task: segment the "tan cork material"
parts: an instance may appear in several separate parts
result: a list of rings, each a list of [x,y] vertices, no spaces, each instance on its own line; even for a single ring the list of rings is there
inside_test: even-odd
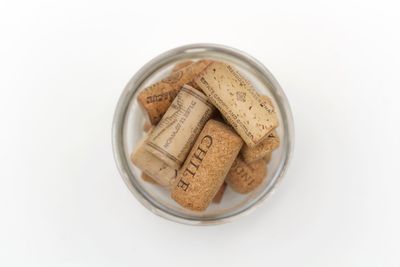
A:
[[[147,174],[143,172],[142,171],[141,177],[143,180],[149,183],[154,184],[158,184],[158,182],[152,178],[152,177]]]
[[[153,126],[153,125],[150,124],[150,122],[146,121],[145,122],[143,125],[143,131],[146,133],[148,133]]]
[[[167,186],[171,186],[174,182],[176,175],[177,171],[167,165],[162,161],[158,158],[149,152],[144,148],[144,140],[141,141],[136,149],[131,155],[131,159],[132,163],[138,167],[138,168],[158,182],[160,185]]]
[[[184,60],[186,61],[177,62],[179,63],[175,64],[171,72],[175,72],[194,63],[194,61],[190,60]]]
[[[227,175],[226,181],[231,188],[238,193],[245,194],[250,192],[256,188],[262,183],[266,176],[267,172],[266,160],[262,159],[251,163],[247,163],[239,156],[235,161]]]
[[[188,83],[192,81],[194,77],[208,65],[212,62],[205,60],[201,60],[193,64],[187,66],[183,68],[178,71],[172,73],[167,77],[160,81],[146,88],[140,92],[137,98],[139,104],[144,111],[149,120],[151,124],[155,125],[159,122],[166,111],[176,96],[183,85]]]
[[[272,153],[273,152],[269,153],[264,157],[264,161],[265,160],[267,164],[269,163],[272,157]]]
[[[268,137],[263,140],[257,145],[253,147],[250,147],[246,145],[243,146],[240,152],[245,162],[250,163],[261,159],[265,157],[269,154],[270,155],[272,151],[279,147],[280,143],[280,139],[275,130],[274,130],[270,133],[269,133]]]
[[[214,108],[205,95],[199,91],[187,85],[184,85],[163,117],[147,138],[145,148],[154,155],[171,167],[178,170],[185,160],[197,137],[206,123],[213,114]]]
[[[218,204],[220,203],[223,197],[225,190],[227,186],[226,182],[224,182],[221,186],[216,194],[213,199],[212,202]]]
[[[231,167],[241,148],[243,143],[242,139],[226,124],[213,120],[209,120],[204,127],[196,141],[185,162],[179,172],[176,180],[171,192],[171,197],[182,206],[191,210],[202,211],[206,209],[223,183],[226,175]]]
[[[265,95],[260,95],[260,98],[263,100],[261,101],[267,102],[265,103],[271,106],[274,106],[272,102],[272,99],[269,97]]]
[[[254,146],[261,142],[272,130],[278,126],[278,121],[274,107],[269,103],[261,98],[249,81],[240,75],[238,71],[231,66],[220,62],[213,62],[196,77],[194,81],[208,97],[211,101],[243,139],[248,146]]]

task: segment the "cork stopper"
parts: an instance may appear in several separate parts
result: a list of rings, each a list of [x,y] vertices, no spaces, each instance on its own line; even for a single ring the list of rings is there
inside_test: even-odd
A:
[[[213,62],[204,69],[194,80],[194,81],[208,97],[215,107],[219,110],[229,123],[243,139],[248,146],[255,146],[265,138],[272,130],[278,126],[278,122],[274,107],[269,103],[263,100],[255,90],[248,80],[242,77],[239,72],[231,66],[221,62]]]
[[[179,63],[175,64],[172,70],[172,72],[175,72],[184,68],[185,67],[186,67],[194,63],[192,60],[184,60],[186,61],[177,62]]]
[[[141,177],[143,180],[149,183],[154,184],[158,184],[158,182],[150,176],[147,174],[143,172],[142,171]]]
[[[226,175],[232,165],[242,146],[243,142],[241,138],[228,126],[220,122],[213,120],[209,120],[204,127],[196,141],[185,162],[179,172],[171,193],[171,197],[182,206],[191,210],[201,211],[206,209],[216,194],[223,183]]]
[[[148,133],[153,126],[153,125],[150,124],[150,122],[146,121],[145,122],[143,125],[143,131],[146,133]]]
[[[266,105],[274,106],[272,100],[269,96],[264,95],[260,95],[260,97],[264,103],[268,104]]]
[[[244,194],[251,192],[261,184],[265,178],[267,173],[266,161],[263,159],[250,163],[246,163],[241,157],[237,157],[230,170],[227,176],[226,181],[231,188],[235,191],[239,193]]]
[[[222,199],[227,185],[225,181],[221,186],[218,191],[214,197],[212,201],[213,203],[218,204],[220,203]]]
[[[173,183],[176,176],[176,170],[172,168],[167,165],[162,161],[149,152],[144,148],[144,139],[139,144],[135,151],[131,155],[131,162],[135,165],[145,173],[155,180],[161,185],[166,186],[171,186]]]
[[[205,124],[212,115],[214,108],[205,95],[197,90],[185,84],[165,114],[149,135],[145,146],[146,150],[150,152],[171,167],[177,170],[181,166]]]
[[[194,77],[208,65],[211,62],[206,60],[201,60],[197,62],[189,65],[177,71],[172,73],[167,77],[160,81],[146,88],[140,92],[137,98],[139,104],[143,109],[151,124],[155,125],[159,122],[166,111],[176,96],[183,85],[188,83],[192,81]]]
[[[274,129],[271,133],[269,133],[268,137],[263,140],[257,145],[253,147],[252,147],[245,145],[242,148],[240,153],[242,156],[245,162],[250,163],[261,159],[271,154],[272,151],[279,147],[280,141],[279,137]]]
[[[194,61],[190,60],[185,60],[187,61],[183,61],[179,63],[178,63],[173,67],[172,72],[175,72],[188,66],[194,63]],[[193,80],[187,83],[187,85],[188,85],[200,91],[201,91],[200,87],[196,86],[198,85],[194,83]],[[208,63],[210,64],[214,61],[208,60]]]

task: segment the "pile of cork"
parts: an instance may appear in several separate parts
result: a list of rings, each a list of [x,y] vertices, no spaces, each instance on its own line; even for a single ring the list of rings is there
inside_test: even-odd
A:
[[[145,181],[167,187],[170,191],[172,199],[185,208],[197,211],[204,211],[212,202],[219,203],[227,185],[237,192],[243,194],[249,193],[260,185],[267,176],[267,167],[272,151],[279,146],[280,140],[275,130],[278,125],[276,110],[270,98],[266,96],[258,94],[250,82],[246,79],[232,66],[222,62],[207,60],[185,61],[176,65],[169,76],[141,91],[137,99],[147,118],[144,129],[146,136],[137,146],[131,157],[131,162],[142,171],[142,177]]]

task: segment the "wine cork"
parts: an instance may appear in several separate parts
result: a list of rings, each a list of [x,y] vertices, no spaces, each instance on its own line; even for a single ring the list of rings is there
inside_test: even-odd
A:
[[[193,81],[191,80],[211,62],[203,59],[193,64],[187,66],[175,72],[174,72],[164,79],[146,88],[139,93],[137,100],[147,116],[151,124],[155,125],[159,122],[166,111],[176,96],[183,85]]]
[[[147,121],[143,124],[143,131],[147,133],[148,133],[153,126]]]
[[[259,160],[263,158],[269,154],[275,149],[279,147],[280,141],[279,137],[274,129],[271,133],[269,133],[268,137],[263,140],[257,145],[253,147],[250,147],[246,145],[243,146],[240,153],[242,156],[245,162],[249,163],[252,162]]]
[[[201,211],[206,209],[223,183],[226,175],[233,163],[243,143],[242,139],[228,126],[220,122],[213,120],[209,120],[204,127],[181,169],[179,170],[177,178],[172,188],[171,197],[182,206],[191,210]]]
[[[165,114],[162,119],[149,135],[146,141],[146,149],[174,169],[178,169],[182,165],[186,158],[197,137],[205,124],[212,115],[214,108],[205,95],[199,91],[185,84]]]
[[[177,62],[179,63],[175,64],[172,70],[172,72],[175,72],[194,63],[192,60],[184,60],[186,61]]]
[[[239,155],[236,159],[227,175],[226,181],[231,188],[235,191],[243,194],[248,193],[253,190],[261,184],[265,178],[267,173],[266,161],[263,159],[250,163],[246,163]]]
[[[172,185],[176,176],[176,170],[172,168],[167,165],[162,161],[149,152],[144,148],[144,139],[132,154],[131,159],[132,163],[135,165],[145,173],[151,177],[155,180],[161,185],[168,186]]]
[[[227,185],[225,181],[221,186],[216,194],[213,199],[212,202],[218,204],[221,202],[223,196]]]
[[[147,174],[143,172],[142,171],[141,177],[143,180],[149,183],[154,184],[158,184],[158,182],[150,176]]]
[[[278,126],[278,122],[274,107],[266,101],[263,101],[252,85],[235,70],[232,66],[219,62],[213,62],[196,77],[194,81],[208,97],[210,101],[214,104],[236,131],[243,139],[248,146],[254,146],[266,138],[270,131]]]
[[[265,95],[260,95],[260,98],[263,100],[261,101],[267,102],[265,103],[271,106],[273,106],[272,99],[269,97]]]

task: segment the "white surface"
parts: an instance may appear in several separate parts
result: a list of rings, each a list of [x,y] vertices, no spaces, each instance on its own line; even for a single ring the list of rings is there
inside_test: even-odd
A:
[[[189,2],[115,1],[104,3],[100,1],[1,1],[0,8],[0,148],[1,175],[0,184],[0,266],[144,266],[150,264],[161,266],[252,266],[259,263],[268,266],[400,266],[400,193],[400,164],[399,87],[400,53],[398,1],[272,1],[263,7],[249,0],[241,3],[206,1]],[[150,213],[135,200],[121,180],[113,160],[111,145],[111,122],[115,106],[122,89],[135,71],[153,57],[172,47],[195,42],[211,42],[229,45],[248,52],[266,65],[281,83],[292,105],[296,129],[295,154],[289,171],[276,194],[252,214],[232,223],[215,227],[190,227],[166,221]]]

